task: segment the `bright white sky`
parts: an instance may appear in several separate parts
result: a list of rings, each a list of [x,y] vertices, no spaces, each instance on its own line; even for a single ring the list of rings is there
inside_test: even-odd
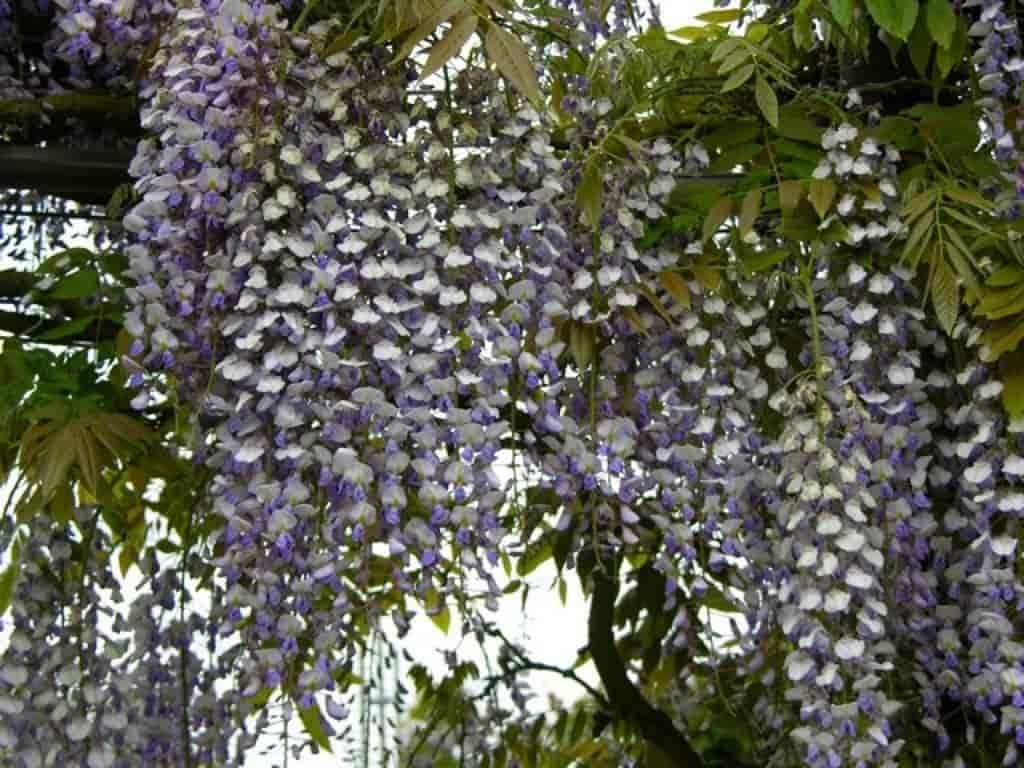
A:
[[[586,644],[586,606],[574,572],[567,573],[568,592],[566,605],[562,605],[554,585],[555,573],[552,565],[534,571],[528,579],[531,589],[525,612],[521,608],[520,593],[506,598],[495,617],[508,637],[525,645],[535,660],[568,668],[575,662],[578,650]],[[457,622],[453,617],[451,633],[446,637],[425,617],[416,618],[404,645],[416,650],[417,661],[425,664],[438,675],[443,671],[441,651],[454,649],[458,641]],[[662,23],[667,30],[698,23],[693,17],[713,8],[713,0],[660,0]],[[548,673],[534,673],[529,682],[542,703],[550,694],[564,701],[578,699],[580,691],[575,684]],[[340,755],[309,756],[307,752],[301,763],[301,768],[335,768],[343,762]],[[281,756],[272,752],[265,756],[255,756],[247,762],[254,768],[275,768],[281,765]],[[577,672],[589,682],[599,685],[592,664],[588,664]],[[289,766],[297,765],[294,760],[289,760]]]

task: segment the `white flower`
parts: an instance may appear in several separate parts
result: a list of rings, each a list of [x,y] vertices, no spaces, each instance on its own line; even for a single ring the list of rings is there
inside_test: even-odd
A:
[[[858,552],[866,542],[866,538],[864,534],[858,531],[848,531],[836,540],[836,544],[842,551],[853,553]]]
[[[835,644],[835,653],[840,660],[847,661],[859,657],[864,653],[865,647],[864,641],[853,637],[844,637]]]
[[[819,534],[827,536],[831,536],[840,532],[842,528],[842,522],[840,518],[834,515],[826,514],[821,517],[817,523],[816,529]]]
[[[915,379],[915,372],[913,368],[908,366],[894,365],[888,369],[887,374],[890,383],[894,386],[904,386],[912,383]]]
[[[860,325],[867,323],[874,319],[878,313],[878,309],[872,305],[862,301],[853,311],[851,315],[854,322]]]
[[[470,289],[470,296],[473,301],[482,304],[491,303],[495,301],[497,297],[496,293],[493,289],[486,285],[478,283],[474,283]]]
[[[800,609],[804,611],[810,611],[817,610],[822,602],[822,596],[819,590],[812,588],[803,591],[799,604]]]
[[[442,289],[439,298],[439,302],[442,307],[458,305],[466,302],[468,297],[464,291],[456,287],[448,286]]]
[[[1024,476],[1024,458],[1016,454],[1012,454],[1005,459],[1003,466],[1003,471],[1006,475],[1013,476]]]
[[[92,724],[86,717],[79,716],[72,719],[64,729],[69,739],[74,742],[81,741],[88,737],[92,729]]]
[[[810,671],[814,669],[815,663],[812,657],[803,651],[795,651],[788,656],[786,660],[787,674],[791,681],[798,682],[803,680]]]
[[[373,355],[375,359],[386,362],[398,359],[402,354],[402,349],[390,341],[384,340],[375,344],[373,350]]]
[[[836,129],[835,134],[836,141],[842,144],[847,143],[856,139],[858,132],[857,128],[848,123],[844,122]]]
[[[602,288],[607,288],[618,282],[622,274],[621,268],[607,265],[602,267],[597,274],[598,281]]]
[[[1000,557],[1009,557],[1013,555],[1017,545],[1017,540],[1014,536],[1005,535],[996,537],[991,540],[991,546],[993,553]]]
[[[241,463],[250,463],[259,459],[264,454],[264,447],[263,443],[257,440],[251,440],[245,442],[235,454],[234,459]]]
[[[846,575],[846,583],[852,587],[859,589],[868,589],[874,584],[874,580],[872,576],[854,564],[848,571]]]
[[[845,612],[850,604],[850,597],[849,593],[836,589],[832,589],[826,594],[825,599],[824,609],[826,613],[830,613]]]
[[[992,473],[992,465],[988,462],[979,460],[973,464],[964,471],[964,479],[973,484],[979,484],[983,483],[991,477]]]
[[[767,366],[773,369],[784,369],[787,365],[787,360],[785,351],[780,347],[775,347],[765,356],[765,362]]]

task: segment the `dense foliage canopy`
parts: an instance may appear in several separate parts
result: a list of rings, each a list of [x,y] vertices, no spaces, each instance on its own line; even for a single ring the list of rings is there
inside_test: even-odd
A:
[[[383,766],[1014,766],[1024,761],[1024,578],[1017,549],[1024,506],[1024,154],[1024,49],[1009,0],[747,0],[703,14],[701,26],[663,30],[655,8],[629,0],[10,0],[0,3],[0,177],[6,270],[0,273],[0,462],[10,496],[0,524],[5,569],[0,572],[0,764],[20,767],[242,766],[263,733],[280,734],[285,760],[333,748],[344,763],[374,743]],[[524,579],[546,564],[583,587],[590,612],[579,663],[593,662],[600,687],[512,642],[492,619],[499,602],[531,599]],[[434,675],[402,640],[414,615],[427,614],[449,636],[448,675]],[[584,696],[570,711],[543,711],[528,695],[530,671],[562,675]],[[386,667],[400,668],[395,711],[353,697],[384,683]]]

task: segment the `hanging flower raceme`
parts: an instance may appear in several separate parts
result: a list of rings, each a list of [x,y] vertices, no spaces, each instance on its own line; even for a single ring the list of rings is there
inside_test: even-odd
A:
[[[110,544],[94,508],[81,508],[77,514],[79,535],[39,514],[20,546],[21,565],[13,594],[11,639],[0,657],[0,750],[28,768],[74,763],[93,768],[133,768],[137,766],[179,766],[186,763],[184,754],[190,752],[193,766],[238,765],[252,739],[235,740],[238,724],[234,694],[214,687],[232,675],[228,657],[217,658],[210,647],[193,647],[193,631],[198,626],[185,626],[155,615],[153,611],[177,612],[175,601],[182,596],[173,574],[141,590],[124,612],[125,602],[105,556]],[[190,611],[194,623],[202,620]]]
[[[969,36],[977,41],[977,47],[971,58],[979,76],[978,83],[981,92],[976,102],[984,110],[992,148],[996,158],[1016,177],[1017,199],[1024,197],[1024,165],[1015,135],[1024,126],[1017,117],[1012,125],[1006,122],[1020,104],[1024,79],[1024,56],[1015,11],[1007,9],[1003,0],[969,0],[964,7],[979,8],[978,15],[969,28]]]

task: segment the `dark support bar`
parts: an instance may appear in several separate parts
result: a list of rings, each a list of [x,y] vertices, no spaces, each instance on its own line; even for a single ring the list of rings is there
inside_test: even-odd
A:
[[[132,152],[112,150],[83,150],[61,147],[0,146],[0,189],[32,189],[42,194],[60,197],[87,204],[105,205],[117,187],[131,181],[127,171],[132,157]]]

